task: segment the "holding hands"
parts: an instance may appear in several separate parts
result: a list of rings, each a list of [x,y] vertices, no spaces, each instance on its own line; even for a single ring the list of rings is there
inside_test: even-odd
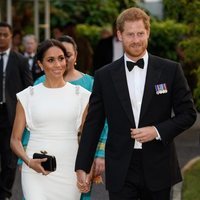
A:
[[[76,171],[77,179],[77,186],[81,193],[86,193],[90,191],[91,181],[91,172],[90,174],[86,174],[86,172],[82,170],[78,170]]]
[[[82,170],[78,170],[76,171],[77,179],[77,186],[81,193],[86,193],[90,191],[91,183],[93,182],[97,184],[102,183],[103,183],[101,175],[104,171],[105,169],[105,159],[103,158],[95,158],[95,159],[92,166],[89,174]]]

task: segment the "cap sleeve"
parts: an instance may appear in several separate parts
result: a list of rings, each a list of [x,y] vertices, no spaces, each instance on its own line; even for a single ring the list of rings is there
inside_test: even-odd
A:
[[[87,105],[88,105],[91,92],[90,92],[84,88],[80,86],[76,86],[79,87],[80,103],[80,111],[78,119],[78,129],[80,126],[82,121],[82,117]]]
[[[27,129],[30,130],[29,128],[31,125],[30,115],[29,112],[30,114],[29,109],[30,109],[29,102],[31,96],[33,92],[33,88],[34,87],[30,86],[29,87],[20,92],[16,94],[18,101],[21,103],[25,113],[26,123]]]

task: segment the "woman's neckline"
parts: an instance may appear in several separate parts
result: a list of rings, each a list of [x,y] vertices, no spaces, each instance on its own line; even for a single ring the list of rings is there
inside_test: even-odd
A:
[[[65,82],[62,86],[56,87],[49,87],[44,84],[46,83],[42,83],[42,86],[47,89],[60,89],[64,88],[67,84],[67,82]]]
[[[82,79],[85,74],[77,70],[73,71],[75,72],[69,72],[68,76],[70,76],[70,79],[66,79],[66,78],[65,76],[65,81],[68,82],[74,82],[79,80]],[[77,75],[78,72],[79,75]]]

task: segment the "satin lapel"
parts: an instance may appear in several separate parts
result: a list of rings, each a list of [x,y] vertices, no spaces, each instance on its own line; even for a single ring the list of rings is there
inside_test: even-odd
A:
[[[130,99],[127,82],[125,71],[124,60],[123,56],[116,65],[111,72],[112,79],[117,93],[121,103],[126,113],[128,118],[130,121],[132,125],[132,127],[135,127],[135,125],[132,108],[131,105]]]
[[[145,113],[153,96],[154,94],[155,96],[155,85],[157,84],[161,74],[162,70],[162,66],[160,66],[155,57],[149,54],[148,68],[147,71],[146,80],[145,85],[144,92],[141,109],[140,115],[140,119],[139,123],[140,123],[145,115]]]

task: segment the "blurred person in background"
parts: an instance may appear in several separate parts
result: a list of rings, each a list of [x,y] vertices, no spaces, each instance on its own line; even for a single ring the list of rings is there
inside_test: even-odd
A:
[[[12,42],[12,50],[16,51],[17,52],[21,53],[23,52],[22,39],[23,35],[21,31],[19,30],[15,30],[13,31]]]
[[[111,36],[112,36],[112,31],[107,28],[103,28],[100,33],[100,39],[105,39]]]
[[[57,39],[61,37],[64,33],[63,31],[63,27],[61,26],[55,26],[52,31],[53,38]]]
[[[23,51],[24,56],[28,58],[29,66],[29,68],[32,73],[33,79],[34,81],[38,78],[44,74],[43,70],[38,66],[35,55],[36,55],[37,45],[38,47],[38,42],[36,36],[32,34],[28,34],[23,37],[22,43],[24,48],[24,53]]]
[[[29,70],[29,65],[27,59],[22,55],[15,51],[11,49],[12,39],[12,27],[8,23],[4,22],[0,22],[0,157],[1,161],[0,182],[0,200],[4,200],[11,197],[12,193],[11,192],[15,177],[15,173],[17,165],[17,158],[11,150],[10,145],[10,140],[12,128],[13,125],[17,101],[16,94],[27,87],[33,84],[32,76]]]
[[[94,52],[93,67],[93,74],[97,70],[103,66],[112,62],[118,59],[123,55],[123,51],[122,42],[118,40],[116,26],[116,22],[114,22],[112,26],[112,28],[113,34],[108,37],[104,38],[101,39],[98,43],[96,48]]]

